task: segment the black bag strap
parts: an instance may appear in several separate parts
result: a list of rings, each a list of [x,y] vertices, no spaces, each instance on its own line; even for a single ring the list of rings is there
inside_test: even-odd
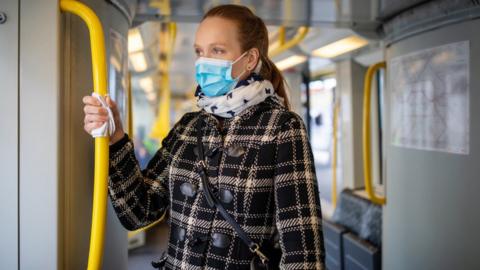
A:
[[[259,256],[263,263],[267,263],[268,259],[259,249],[259,245],[252,240],[248,235],[234,219],[226,210],[219,200],[215,195],[211,189],[208,180],[208,175],[206,166],[205,161],[203,144],[202,139],[202,120],[200,117],[197,122],[197,143],[199,158],[199,173],[201,177],[204,192],[206,199],[208,203],[211,207],[215,206],[219,211],[222,216],[235,230],[244,243],[248,246],[251,252],[255,253]]]

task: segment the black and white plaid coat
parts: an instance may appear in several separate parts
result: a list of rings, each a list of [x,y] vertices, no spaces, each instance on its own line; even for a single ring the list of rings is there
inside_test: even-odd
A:
[[[280,236],[281,256],[280,269],[324,269],[324,253],[321,211],[314,162],[304,123],[298,115],[288,110],[275,98],[270,97],[259,104],[249,107],[233,118],[225,119],[222,131],[217,128],[218,121],[214,116],[202,110],[185,114],[174,126],[162,143],[162,147],[142,172],[135,157],[132,143],[126,135],[122,140],[111,146],[109,193],[118,217],[125,228],[132,230],[145,226],[159,219],[166,210],[169,214],[170,231],[168,249],[164,257],[164,269],[248,269],[253,254],[215,208],[210,207],[203,195],[200,177],[197,171],[196,120],[204,121],[202,133],[205,147],[209,179],[227,210],[256,243],[261,243],[270,238],[277,227]]]

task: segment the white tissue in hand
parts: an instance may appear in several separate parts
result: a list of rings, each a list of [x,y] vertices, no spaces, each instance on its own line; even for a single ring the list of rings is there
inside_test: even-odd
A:
[[[104,97],[99,95],[96,93],[92,93],[92,96],[97,98],[101,104],[103,108],[107,109],[108,113],[108,121],[107,121],[100,127],[91,131],[91,133],[92,137],[96,138],[97,137],[104,137],[111,136],[115,131],[115,125],[112,111],[111,110],[108,106]]]

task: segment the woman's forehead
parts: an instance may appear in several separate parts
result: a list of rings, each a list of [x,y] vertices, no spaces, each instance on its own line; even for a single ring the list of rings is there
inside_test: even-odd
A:
[[[197,30],[195,38],[195,46],[212,46],[217,45],[230,46],[238,42],[237,32],[236,25],[233,21],[226,19],[218,17],[207,18],[202,21]]]

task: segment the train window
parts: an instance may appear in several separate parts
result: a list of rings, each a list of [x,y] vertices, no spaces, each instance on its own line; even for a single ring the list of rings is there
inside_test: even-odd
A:
[[[109,94],[111,98],[117,102],[122,121],[123,126],[127,128],[127,112],[126,114],[127,106],[127,97],[126,93],[127,89],[128,65],[127,39],[114,29],[110,29],[110,36],[109,43],[110,47],[109,66]]]
[[[334,76],[328,76],[309,82],[309,117],[304,118],[309,119],[310,137],[315,163],[317,178],[322,201],[322,208],[327,208],[323,213],[328,213],[329,206],[332,205],[332,180],[333,148],[333,126],[336,80]],[[341,160],[338,154],[341,151],[337,148],[337,179],[341,181],[339,161]],[[307,89],[304,84],[302,88],[302,103],[307,104]],[[340,141],[340,132],[337,131],[337,137]],[[307,106],[304,106],[305,116],[307,113]],[[343,186],[337,182],[337,187]],[[341,145],[337,143],[337,147]]]
[[[375,184],[378,186],[384,185],[383,176],[383,165],[384,161],[383,148],[383,133],[384,99],[384,93],[385,71],[381,68],[376,75],[377,83],[376,85],[377,99],[378,133],[378,158],[379,161],[378,168],[379,177]]]

